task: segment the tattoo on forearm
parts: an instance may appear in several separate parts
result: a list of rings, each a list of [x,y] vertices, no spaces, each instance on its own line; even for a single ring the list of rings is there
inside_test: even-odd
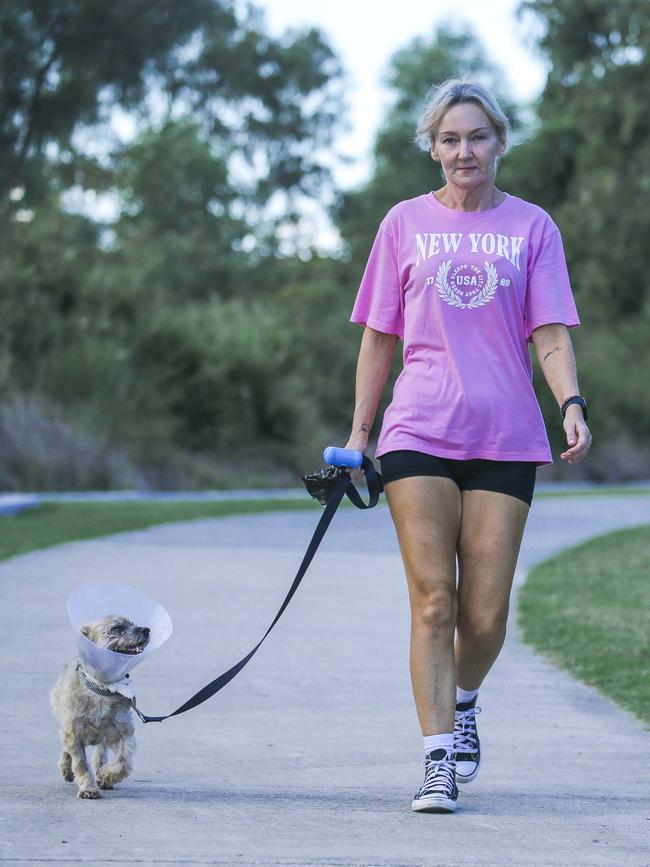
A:
[[[369,428],[368,424],[364,422],[365,423],[362,423],[360,427],[360,431],[364,433],[369,433]]]
[[[545,355],[543,360],[544,362],[547,360],[550,355],[557,351],[561,350],[561,346],[556,346],[556,347]]]

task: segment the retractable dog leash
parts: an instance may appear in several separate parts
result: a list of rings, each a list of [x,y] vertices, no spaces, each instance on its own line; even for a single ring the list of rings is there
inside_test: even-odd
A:
[[[383,490],[382,479],[369,458],[358,451],[333,447],[327,447],[324,452],[324,461],[330,465],[325,469],[301,477],[308,492],[325,507],[294,580],[276,616],[260,641],[244,658],[205,686],[172,713],[161,716],[148,716],[138,709],[134,697],[129,702],[143,723],[158,722],[186,712],[198,706],[216,694],[232,680],[250,661],[280,618],[299,586],[342,499],[346,495],[357,508],[368,509],[376,505]],[[363,467],[369,496],[368,504],[364,502],[355,487],[347,470],[353,467]]]

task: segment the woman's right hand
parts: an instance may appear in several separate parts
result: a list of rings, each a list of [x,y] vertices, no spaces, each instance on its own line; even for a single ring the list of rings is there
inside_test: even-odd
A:
[[[346,449],[350,449],[362,452],[365,455],[368,448],[368,437],[351,436],[345,446]],[[355,484],[365,477],[365,471],[360,467],[356,468],[349,468],[350,477]]]

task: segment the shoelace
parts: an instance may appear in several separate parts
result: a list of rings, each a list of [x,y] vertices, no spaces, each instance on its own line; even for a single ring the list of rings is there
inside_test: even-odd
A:
[[[427,758],[422,762],[426,769],[425,780],[417,796],[421,797],[427,794],[443,794],[448,795],[453,791],[455,783],[455,763],[449,759],[431,760]]]
[[[480,706],[476,706],[467,710],[455,712],[454,737],[454,751],[457,753],[471,753],[477,751],[477,746],[475,714],[481,712]]]

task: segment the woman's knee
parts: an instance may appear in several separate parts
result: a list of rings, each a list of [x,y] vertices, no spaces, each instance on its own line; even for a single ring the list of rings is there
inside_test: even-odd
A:
[[[476,641],[490,642],[504,637],[506,632],[508,611],[491,612],[485,611],[469,614],[461,609],[458,614],[457,629],[460,636],[466,636]]]
[[[454,628],[456,623],[458,611],[458,604],[456,590],[449,583],[441,581],[429,586],[426,590],[413,592],[411,598],[412,618],[414,622],[432,631],[446,631]]]

